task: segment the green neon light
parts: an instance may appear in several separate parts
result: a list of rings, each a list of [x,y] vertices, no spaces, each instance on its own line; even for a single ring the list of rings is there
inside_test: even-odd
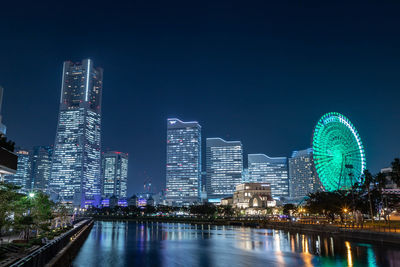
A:
[[[342,114],[335,112],[331,112],[322,116],[318,122],[314,130],[312,143],[313,149],[313,159],[317,174],[326,191],[333,191],[339,189],[347,189],[351,188],[353,184],[359,181],[366,167],[366,159],[364,149],[359,134],[351,122]]]

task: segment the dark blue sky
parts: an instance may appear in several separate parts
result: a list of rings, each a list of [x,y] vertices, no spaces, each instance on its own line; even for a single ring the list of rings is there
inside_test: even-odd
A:
[[[292,150],[309,148],[314,125],[323,114],[330,111],[340,112],[349,117],[358,130],[366,148],[368,168],[375,172],[388,165],[394,157],[400,156],[399,134],[400,130],[400,25],[400,4],[350,4],[296,3],[281,2],[273,5],[267,1],[140,1],[96,3],[61,3],[18,2],[17,6],[1,5],[0,20],[0,83],[5,88],[4,121],[8,128],[8,135],[19,145],[25,146],[54,144],[61,82],[62,62],[66,60],[78,61],[90,57],[96,65],[104,68],[103,109],[103,147],[128,152],[130,156],[129,179],[129,193],[141,191],[145,177],[151,177],[158,191],[165,185],[165,155],[166,121],[168,117],[199,121],[203,128],[202,137],[220,137],[243,142],[245,153],[264,153],[271,156],[290,156]]]

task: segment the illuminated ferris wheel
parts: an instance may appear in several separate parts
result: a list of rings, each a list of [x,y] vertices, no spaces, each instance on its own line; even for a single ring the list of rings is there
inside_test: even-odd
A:
[[[366,159],[364,149],[359,135],[356,129],[347,117],[339,113],[331,112],[322,116],[318,122],[314,130],[312,143],[313,149],[313,159],[317,174],[326,191],[332,191],[340,189],[347,189],[351,188],[353,184],[359,181],[366,167]]]

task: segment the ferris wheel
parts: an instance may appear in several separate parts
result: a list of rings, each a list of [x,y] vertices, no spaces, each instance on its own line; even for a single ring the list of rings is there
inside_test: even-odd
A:
[[[346,116],[336,112],[331,112],[322,116],[318,122],[314,130],[312,142],[313,150],[313,160],[317,174],[326,191],[332,191],[342,189],[348,189],[352,187],[354,183],[359,182],[362,175],[366,167],[366,157],[361,139],[356,129]]]

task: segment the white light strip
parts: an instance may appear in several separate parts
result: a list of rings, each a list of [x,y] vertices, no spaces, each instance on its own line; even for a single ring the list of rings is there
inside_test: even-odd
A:
[[[357,134],[355,130],[346,120],[341,117],[339,117],[339,121],[346,125],[351,131],[357,142],[359,149],[361,153],[361,159],[362,163],[361,170],[362,168],[361,172],[363,172],[365,170],[366,166],[366,162],[364,160],[363,153],[363,149],[362,144],[360,138]]]
[[[60,103],[62,103],[64,85],[65,69],[65,63],[64,61],[63,66],[62,79],[61,94],[60,99]]]
[[[88,94],[89,86],[90,70],[90,59],[88,59],[87,75],[86,80],[86,91],[85,100],[87,103],[88,99]]]

